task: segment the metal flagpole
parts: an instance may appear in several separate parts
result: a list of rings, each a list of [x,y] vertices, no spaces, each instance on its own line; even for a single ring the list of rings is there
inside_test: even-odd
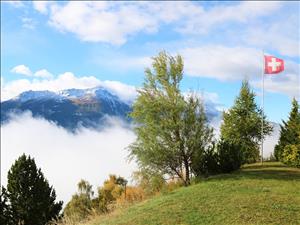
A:
[[[264,140],[263,136],[264,132],[264,78],[265,62],[264,51],[262,51],[263,60],[261,61],[263,62],[262,69],[262,113],[261,118],[262,122],[261,133],[261,164],[263,164],[263,152],[264,148],[263,146]]]

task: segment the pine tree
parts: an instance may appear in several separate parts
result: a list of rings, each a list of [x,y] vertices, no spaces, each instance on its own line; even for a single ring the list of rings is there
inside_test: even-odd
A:
[[[48,181],[44,177],[43,173],[37,167],[34,159],[23,154],[22,156],[17,159],[8,172],[8,180],[7,189],[13,217],[17,224],[28,225],[45,225],[49,221],[57,218],[62,207],[62,202],[55,203],[56,196],[55,191],[51,186],[50,188]]]
[[[161,52],[158,56],[153,58],[153,69],[146,69],[145,73],[146,75],[144,86],[139,92],[139,96],[134,104],[131,116],[137,124],[135,131],[137,135],[137,140],[129,147],[131,156],[136,159],[140,167],[149,170],[153,170],[154,173],[158,172],[162,174],[179,177],[186,185],[190,185],[190,178],[192,174],[192,165],[196,164],[195,160],[201,159],[201,154],[210,144],[212,137],[212,130],[208,127],[202,104],[196,97],[192,95],[186,99],[180,92],[179,86],[183,75],[183,61],[181,56],[173,57]]]
[[[283,161],[283,160],[282,156],[284,152],[284,148],[288,145],[299,145],[300,143],[299,133],[300,131],[300,114],[299,105],[295,97],[292,101],[292,108],[289,116],[288,121],[283,121],[283,125],[280,126],[281,128],[280,136],[278,144],[275,147],[274,154],[277,160]]]
[[[6,189],[3,187],[1,188],[0,199],[0,224],[7,225],[13,225],[14,223],[13,217],[10,205],[9,206],[9,201]]]
[[[221,139],[229,143],[239,146],[242,152],[243,156],[243,163],[249,163],[257,161],[259,157],[259,145],[262,139],[267,135],[271,133],[272,127],[270,123],[266,120],[266,116],[263,114],[264,131],[263,136],[261,132],[262,122],[262,110],[258,108],[257,104],[255,102],[255,94],[251,90],[249,86],[248,81],[243,81],[240,91],[239,96],[235,100],[233,107],[227,112],[223,112],[223,123],[221,126]]]

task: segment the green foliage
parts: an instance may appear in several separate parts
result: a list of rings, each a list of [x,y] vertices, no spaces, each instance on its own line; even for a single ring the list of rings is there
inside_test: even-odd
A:
[[[0,224],[7,225],[14,225],[14,222],[12,213],[11,208],[9,204],[9,201],[7,192],[5,188],[3,187],[1,187],[0,200]]]
[[[289,162],[290,160],[288,154],[287,156],[287,152],[292,152],[290,148],[296,148],[290,146],[286,151],[286,152],[283,158],[283,154],[287,145],[294,145],[296,146],[300,144],[300,114],[299,105],[295,98],[294,100],[293,98],[292,104],[292,108],[289,117],[288,121],[283,121],[283,125],[281,125],[281,129],[279,141],[275,148],[274,152],[276,159],[285,162]]]
[[[93,195],[92,186],[87,181],[83,180],[81,180],[78,184],[78,193],[77,193],[71,197],[73,198],[68,203],[65,208],[64,211],[64,216],[68,218],[69,220],[78,222],[83,220],[90,216],[92,212],[92,199]]]
[[[284,163],[289,165],[291,166],[300,167],[300,144],[296,144],[298,145],[286,145],[284,149],[284,151],[282,155],[282,159]]]
[[[140,170],[133,173],[133,178],[136,183],[137,186],[142,188],[147,196],[151,196],[155,194],[160,192],[164,187],[166,184],[166,182],[162,175],[149,170],[143,169]]]
[[[221,126],[221,138],[226,141],[231,142],[238,145],[243,152],[243,163],[248,163],[257,161],[259,157],[259,145],[262,139],[267,135],[271,133],[272,127],[270,123],[266,120],[266,116],[263,114],[264,131],[263,136],[261,132],[262,122],[262,110],[258,108],[257,104],[255,102],[255,95],[253,91],[251,91],[249,86],[248,81],[243,81],[240,91],[239,96],[235,100],[234,106],[227,112],[223,112],[223,123]]]
[[[15,224],[30,225],[44,225],[49,221],[58,218],[63,203],[61,202],[55,203],[56,196],[55,191],[51,186],[50,188],[48,181],[44,177],[43,173],[36,166],[34,159],[23,154],[22,156],[17,159],[8,172],[8,178],[7,191]]]
[[[224,140],[221,140],[218,144],[217,151],[218,149],[218,156],[219,168],[220,172],[226,173],[234,171],[240,168],[242,164],[243,159],[242,152],[240,148],[241,147],[237,145]]]
[[[200,159],[200,156],[210,144],[213,136],[212,130],[208,127],[202,104],[199,99],[192,95],[185,99],[181,93],[179,87],[183,74],[183,61],[180,55],[175,57],[169,56],[165,52],[161,52],[158,56],[153,58],[152,70],[146,68],[145,73],[146,77],[143,87],[139,92],[139,96],[133,106],[133,111],[131,115],[137,125],[135,129],[137,136],[137,140],[129,148],[131,157],[137,160],[140,168],[154,170],[159,173],[179,177],[188,186],[190,182],[191,172],[191,167],[193,160]]]
[[[197,176],[204,175],[202,176],[207,176],[219,173],[218,154],[215,148],[215,146],[213,143],[212,146],[206,149],[200,154],[199,155],[195,154],[194,156],[196,160],[193,160],[192,166],[192,170],[193,170],[195,175]]]

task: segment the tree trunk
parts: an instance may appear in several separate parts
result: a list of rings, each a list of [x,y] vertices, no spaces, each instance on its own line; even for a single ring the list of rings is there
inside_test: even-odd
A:
[[[189,186],[190,184],[190,177],[189,164],[187,159],[185,157],[184,161],[185,173],[185,186]]]

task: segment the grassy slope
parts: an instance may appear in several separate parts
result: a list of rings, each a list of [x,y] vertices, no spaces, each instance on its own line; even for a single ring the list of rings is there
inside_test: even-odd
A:
[[[159,196],[138,204],[132,206],[126,209],[116,211],[110,215],[97,218],[85,225],[115,225],[120,224],[133,225],[144,224],[142,225],[177,224],[185,225],[190,224],[244,224],[278,224],[282,225],[287,224],[300,224],[300,170],[286,167],[278,163],[267,163],[262,167],[257,164],[246,166],[242,170],[232,174],[215,176],[197,184],[187,188],[183,187],[168,194]]]

